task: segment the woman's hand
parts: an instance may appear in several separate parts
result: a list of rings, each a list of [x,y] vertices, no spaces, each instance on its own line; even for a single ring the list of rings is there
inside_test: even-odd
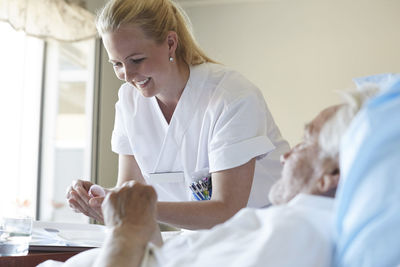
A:
[[[100,222],[103,222],[103,216],[101,208],[102,203],[107,190],[104,189],[99,186],[87,181],[82,180],[78,180],[73,182],[71,186],[67,190],[66,198],[67,198],[69,205],[75,212],[79,212],[84,214]],[[105,190],[104,191],[104,195],[101,194],[101,189]],[[94,188],[91,190],[92,185]]]

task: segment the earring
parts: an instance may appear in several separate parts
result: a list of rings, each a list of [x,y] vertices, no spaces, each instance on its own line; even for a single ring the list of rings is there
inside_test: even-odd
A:
[[[170,62],[173,62],[174,60],[174,58],[170,56],[169,59]]]

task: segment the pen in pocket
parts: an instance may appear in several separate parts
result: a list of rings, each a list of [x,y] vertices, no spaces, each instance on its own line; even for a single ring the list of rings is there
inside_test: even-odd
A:
[[[206,200],[204,196],[201,191],[197,189],[196,183],[193,182],[189,187],[191,190],[193,194],[197,201],[198,200]]]
[[[197,182],[193,182],[189,187],[192,192],[192,193],[196,200],[210,200],[211,198],[211,184],[210,186],[211,179],[208,177],[207,177],[200,180]]]

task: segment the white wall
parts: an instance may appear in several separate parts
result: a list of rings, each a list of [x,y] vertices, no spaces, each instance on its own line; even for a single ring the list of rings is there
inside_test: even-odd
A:
[[[284,136],[293,145],[300,141],[304,124],[325,107],[338,102],[340,98],[333,93],[334,90],[346,89],[352,86],[351,78],[378,73],[400,71],[400,1],[396,0],[303,0],[225,1],[221,0],[207,1],[195,1],[180,1],[191,19],[197,40],[210,56],[241,72],[261,88],[274,117]]]
[[[400,1],[396,0],[260,0],[218,0],[210,1],[202,0],[196,1],[181,1],[191,19],[197,39],[206,52],[215,59],[241,72],[261,88],[277,123],[285,137],[293,145],[300,141],[304,124],[310,120],[323,108],[340,100],[332,91],[352,87],[351,78],[383,72],[400,72],[400,17],[397,13],[400,9]],[[116,79],[107,60],[107,56],[103,51],[101,65],[100,85],[99,152],[99,183],[106,186],[115,184],[117,172],[117,156],[111,151],[110,140],[114,117],[114,107],[120,82]],[[93,11],[101,6],[104,1],[88,0],[88,8]]]
[[[98,96],[99,106],[98,120],[97,153],[97,168],[93,174],[95,175],[99,184],[106,187],[110,187],[114,186],[117,180],[118,158],[117,154],[111,151],[111,134],[113,129],[115,109],[113,109],[118,98],[118,90],[122,82],[116,78],[111,65],[108,61],[108,56],[102,44],[97,68],[99,72],[99,74],[95,83]],[[87,0],[87,6],[90,11],[94,12],[101,7],[106,0]]]
[[[107,53],[102,45],[101,60],[100,89],[100,106],[99,115],[98,150],[97,180],[99,184],[108,187],[115,186],[117,180],[118,170],[118,155],[111,151],[111,136],[114,124],[115,108],[115,104],[118,99],[118,90],[121,84],[121,81],[117,79],[112,68],[110,62],[109,64]]]

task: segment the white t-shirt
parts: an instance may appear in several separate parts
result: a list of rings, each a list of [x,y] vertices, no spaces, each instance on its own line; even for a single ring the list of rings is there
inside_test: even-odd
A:
[[[121,86],[116,107],[115,125],[112,137],[112,150],[119,154],[134,155],[146,182],[154,186],[160,201],[189,201],[194,199],[188,185],[214,172],[233,168],[244,164],[253,158],[257,157],[255,173],[248,206],[261,207],[269,203],[267,196],[272,183],[280,177],[281,168],[278,157],[289,149],[288,143],[281,136],[268,109],[262,94],[259,89],[238,73],[220,65],[208,63],[190,67],[190,76],[169,124],[165,120],[155,97],[145,98],[135,87],[127,83]],[[153,175],[155,173],[169,173],[177,172],[169,177]]]
[[[333,250],[332,232],[333,214],[333,198],[307,195],[299,195],[286,205],[276,206],[265,209],[253,209],[249,208],[243,209],[232,218],[225,223],[208,230],[197,231],[190,235],[177,236],[169,240],[160,248],[150,245],[142,263],[142,267],[164,267],[189,266],[193,267],[216,266],[244,267],[249,266],[256,267],[275,266],[284,267],[295,266],[320,267],[331,266]]]

